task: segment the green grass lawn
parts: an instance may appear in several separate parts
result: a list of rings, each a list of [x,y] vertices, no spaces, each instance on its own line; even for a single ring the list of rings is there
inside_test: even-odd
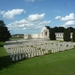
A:
[[[38,57],[31,58],[29,59],[25,59],[25,60],[13,63],[12,63],[10,58],[8,57],[6,52],[4,48],[2,47],[0,47],[0,75],[75,75],[75,49],[70,50],[68,51],[60,52],[52,54],[42,56]]]

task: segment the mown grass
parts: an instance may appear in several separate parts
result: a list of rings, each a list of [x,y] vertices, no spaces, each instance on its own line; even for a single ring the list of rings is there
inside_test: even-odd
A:
[[[25,59],[25,60],[13,63],[11,61],[9,57],[8,57],[6,52],[4,48],[2,47],[0,47],[0,58],[4,58],[2,57],[5,56],[5,59],[1,59],[0,60],[1,62],[0,63],[3,62],[1,60],[3,60],[4,63],[2,65],[0,64],[0,66],[3,68],[1,69],[0,70],[0,75],[75,75],[75,49],[70,50],[68,51],[60,52],[53,54],[46,55],[38,57],[36,57],[29,59]],[[7,65],[5,66],[1,66],[3,65]]]
[[[3,46],[4,42],[0,42],[0,57],[3,56],[7,55],[7,54]]]

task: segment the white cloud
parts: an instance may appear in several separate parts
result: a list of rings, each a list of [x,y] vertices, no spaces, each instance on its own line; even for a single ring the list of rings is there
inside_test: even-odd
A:
[[[73,13],[69,13],[71,14],[64,16],[66,17],[57,16],[54,18],[59,20],[62,21],[67,21],[62,25],[61,26],[67,27],[74,26],[75,24],[75,14]]]
[[[9,30],[13,30],[16,29],[14,30],[19,29],[24,29],[22,30],[29,29],[40,29],[44,26],[50,23],[52,21],[43,21],[43,20],[45,13],[41,14],[36,14],[32,15],[34,14],[30,15],[29,16],[29,17],[25,19],[19,20],[21,21],[16,21],[7,25],[7,26]],[[35,17],[34,18],[34,16],[35,16]]]
[[[68,21],[64,24],[67,25],[74,25],[75,23],[75,21]]]
[[[44,19],[45,13],[42,14],[38,15],[40,14],[35,14],[29,15],[28,20],[33,21],[38,21],[42,19],[43,17]]]
[[[66,17],[56,16],[55,20],[56,19],[60,19],[58,20],[65,21],[74,20],[75,18],[75,14],[74,13],[70,13],[71,14],[64,16]]]
[[[47,25],[45,24],[52,22],[50,21],[41,21],[43,22],[39,22],[38,25]]]
[[[61,18],[62,21],[74,20],[75,18],[75,17],[74,13],[70,13],[70,14],[66,16]]]
[[[17,15],[24,13],[25,13],[27,12],[23,9],[14,9],[10,10],[6,11],[8,12],[2,11],[0,11],[0,12],[3,16],[3,18],[8,19],[14,19],[14,16]]]
[[[55,19],[61,19],[61,16],[56,16]]]
[[[34,2],[36,0],[23,0],[26,2]]]
[[[32,6],[32,3],[36,2],[40,2],[45,0],[25,0],[23,1],[27,4],[25,5]]]
[[[72,21],[68,21],[64,24],[62,25],[65,27],[69,27],[67,26],[71,27],[69,26],[74,26],[75,22],[74,20],[70,20]]]

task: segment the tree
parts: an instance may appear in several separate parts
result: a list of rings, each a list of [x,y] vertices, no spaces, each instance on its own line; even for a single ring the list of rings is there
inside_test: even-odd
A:
[[[9,32],[7,27],[6,26],[3,20],[0,20],[0,43],[1,41],[4,42],[8,40],[9,40],[10,36],[11,38],[10,32]]]
[[[73,27],[69,27],[66,29],[70,29],[71,32],[73,32]]]
[[[64,36],[63,37],[64,41],[71,41],[70,34],[70,29],[65,29],[64,32]]]
[[[50,26],[45,26],[46,28],[50,30]]]
[[[64,32],[65,28],[63,27],[59,27],[58,31],[60,32]]]
[[[49,35],[50,39],[51,40],[56,40],[56,37],[55,32],[53,28],[50,28],[50,37]]]
[[[60,28],[57,27],[55,27],[53,28],[55,32],[59,32],[58,29]]]
[[[64,29],[66,28],[62,27],[55,27],[53,28],[55,32],[64,32]]]
[[[75,42],[75,29],[73,29],[73,37],[72,35],[73,39],[73,42]]]

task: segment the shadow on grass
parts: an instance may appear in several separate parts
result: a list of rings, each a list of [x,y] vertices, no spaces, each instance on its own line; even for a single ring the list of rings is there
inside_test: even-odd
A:
[[[0,57],[0,70],[4,69],[2,68],[7,68],[14,64],[15,64],[21,61],[26,60],[26,58],[25,58],[21,60],[16,61],[12,61],[12,59],[8,56],[2,56],[4,57]]]
[[[17,63],[16,62],[12,62],[11,58],[8,56],[2,56],[4,57],[0,57],[0,70],[3,70],[1,69],[6,68],[13,64]]]
[[[2,43],[1,45],[0,43],[0,47],[3,47]]]

